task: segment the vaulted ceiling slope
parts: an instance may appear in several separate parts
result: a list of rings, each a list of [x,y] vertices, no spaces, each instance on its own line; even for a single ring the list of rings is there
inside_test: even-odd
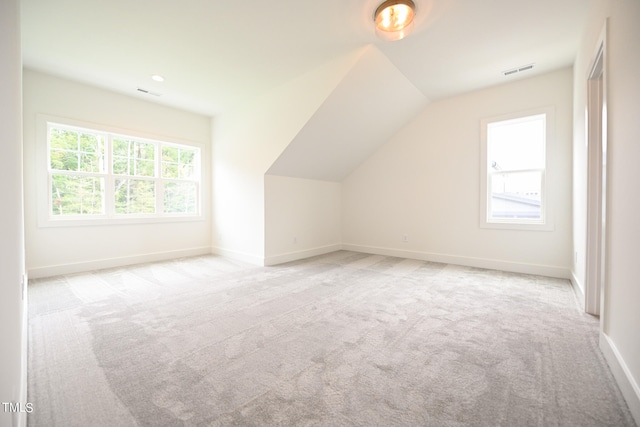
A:
[[[409,38],[396,42],[385,42],[375,37],[372,15],[380,0],[324,0],[320,1],[276,0],[210,1],[195,0],[21,0],[23,61],[26,67],[210,116],[218,115],[258,95],[283,84],[329,61],[373,43],[428,99],[432,100],[564,67],[572,63],[590,4],[596,0],[486,0],[417,0],[416,30]],[[531,72],[505,78],[501,71],[529,63],[537,64]],[[138,87],[162,94],[158,98],[137,92]],[[157,72],[167,79],[162,83],[153,82],[149,77]]]
[[[271,167],[267,174],[340,182],[362,162],[372,154],[405,124],[407,120],[415,116],[427,103],[427,98],[374,46],[370,46],[364,50],[356,63],[299,132]]]
[[[539,0],[533,1],[493,0],[416,0],[417,10],[414,34],[398,42],[386,42],[375,37],[372,13],[381,0],[325,0],[314,2],[294,0],[249,0],[228,2],[193,0],[22,0],[23,61],[26,67],[213,117],[240,109],[262,95],[353,51],[365,52],[291,141],[280,141],[287,147],[269,169],[270,174],[340,181],[418,112],[429,101],[566,67],[573,62],[590,4],[595,0]],[[533,70],[504,77],[503,70],[535,63]],[[152,74],[164,75],[164,83],[151,81]],[[139,92],[139,88],[159,95],[153,96]]]

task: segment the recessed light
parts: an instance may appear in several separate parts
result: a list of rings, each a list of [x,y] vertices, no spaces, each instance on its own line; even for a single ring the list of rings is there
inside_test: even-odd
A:
[[[152,80],[156,81],[157,82],[162,82],[164,81],[164,77],[160,75],[156,74],[155,74],[151,76]]]

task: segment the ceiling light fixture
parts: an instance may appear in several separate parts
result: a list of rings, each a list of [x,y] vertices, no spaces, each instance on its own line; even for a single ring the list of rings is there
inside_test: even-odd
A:
[[[386,40],[399,40],[407,36],[413,28],[413,24],[415,13],[415,3],[411,0],[386,0],[378,6],[374,15],[374,19],[376,27],[376,32],[378,36]]]
[[[164,81],[164,77],[160,75],[156,74],[155,74],[151,76],[151,79],[157,82],[162,82]]]

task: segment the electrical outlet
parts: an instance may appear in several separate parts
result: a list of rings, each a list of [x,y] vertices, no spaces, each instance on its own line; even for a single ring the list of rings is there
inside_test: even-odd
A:
[[[295,235],[293,238],[293,244],[296,244],[297,242],[297,238]]]
[[[403,242],[407,243],[408,241],[408,236],[409,235],[405,234],[403,236]]]

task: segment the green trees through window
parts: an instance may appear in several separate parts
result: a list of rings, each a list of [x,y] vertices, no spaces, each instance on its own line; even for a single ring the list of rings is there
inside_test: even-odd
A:
[[[48,123],[48,153],[50,200],[50,217],[81,218],[98,217],[180,215],[193,215],[199,212],[200,161],[200,150],[196,147],[147,140],[53,123]]]
[[[113,174],[126,176],[115,180],[115,210],[117,214],[152,214],[156,212],[156,195],[155,180],[149,179],[133,179],[137,177],[155,178],[156,174],[156,144],[143,142],[130,139],[114,138],[112,143],[113,157]]]
[[[104,173],[105,143],[103,135],[62,128],[51,127],[49,134],[49,147],[50,169],[54,171],[51,175],[51,186],[52,214],[57,215],[63,215],[71,213],[81,215],[89,215],[102,214],[104,210],[104,194],[105,190]]]

